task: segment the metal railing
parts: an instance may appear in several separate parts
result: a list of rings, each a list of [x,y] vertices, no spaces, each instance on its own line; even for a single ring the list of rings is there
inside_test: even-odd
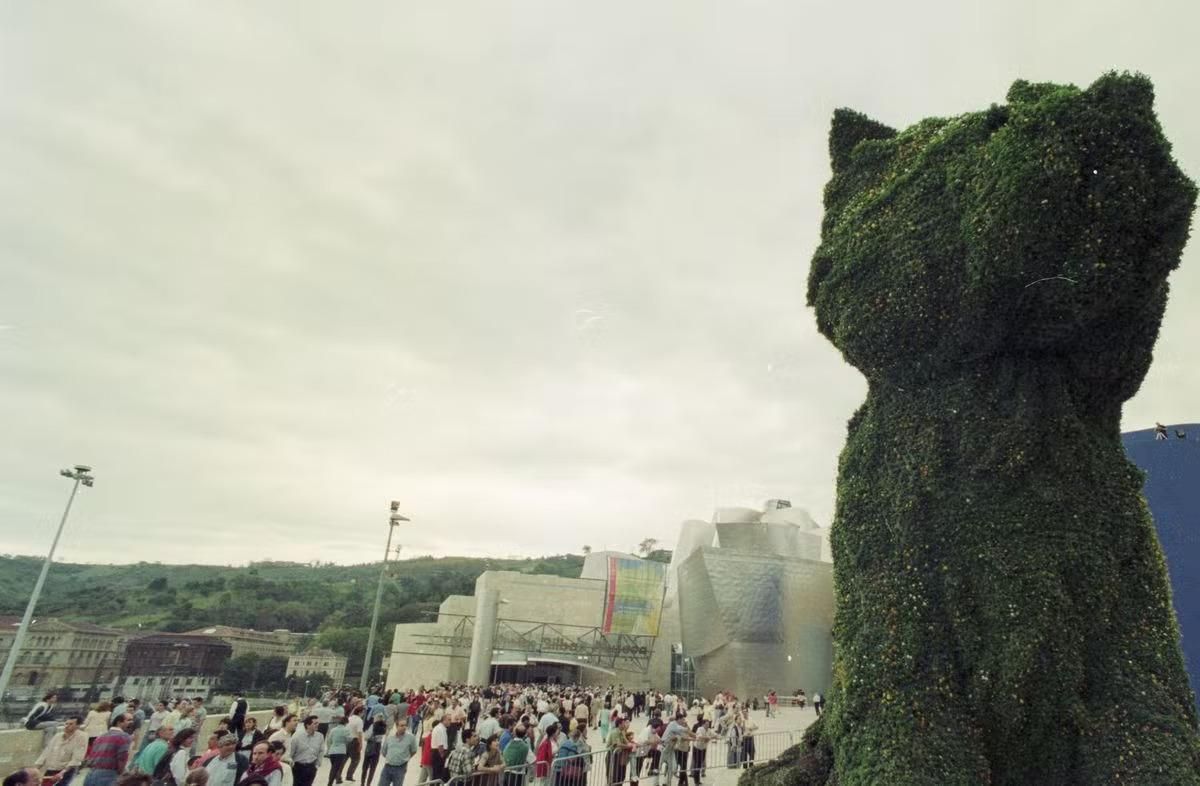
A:
[[[673,786],[669,779],[681,785],[685,780],[695,784],[710,770],[746,768],[772,760],[801,740],[802,731],[758,732],[732,743],[728,737],[713,737],[702,749],[692,744],[687,751],[647,751],[641,756],[636,745],[633,751],[613,751],[598,749],[583,754],[555,759],[548,763],[535,762],[508,768],[500,772],[475,772],[468,776],[421,781],[416,786],[619,786],[626,783],[655,786]],[[676,757],[673,762],[667,763],[666,756]]]

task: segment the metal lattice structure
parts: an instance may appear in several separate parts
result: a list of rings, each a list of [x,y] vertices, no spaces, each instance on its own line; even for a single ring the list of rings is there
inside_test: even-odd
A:
[[[557,623],[499,619],[494,632],[493,650],[521,653],[530,661],[545,660],[571,661],[583,666],[612,670],[617,668],[644,673],[648,670],[656,636],[604,633],[600,627]],[[443,648],[453,652],[470,651],[475,633],[475,617],[462,615],[459,620],[442,633],[419,634],[415,637],[423,646]]]

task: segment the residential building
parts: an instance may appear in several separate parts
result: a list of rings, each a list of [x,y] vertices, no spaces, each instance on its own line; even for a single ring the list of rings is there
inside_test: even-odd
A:
[[[35,620],[31,624],[15,665],[9,685],[10,696],[22,700],[53,690],[71,694],[93,694],[90,699],[109,689],[120,670],[126,641],[132,636],[130,632],[83,623],[69,622],[53,618]],[[5,660],[14,643],[20,621],[19,617],[0,617],[0,663]]]
[[[125,695],[149,699],[190,696],[209,696],[219,683],[225,663],[231,657],[232,645],[216,637],[185,634],[158,633],[137,638],[128,642],[124,664],[119,680],[119,691]]]
[[[222,625],[217,625],[184,632],[189,635],[214,637],[230,644],[232,648],[232,657],[236,658],[244,654],[253,653],[262,656],[281,656],[286,657],[296,652],[304,640],[312,634],[293,633],[285,629],[279,629],[268,632]]]
[[[325,673],[332,677],[333,685],[340,686],[344,682],[347,663],[347,659],[330,651],[318,649],[291,655],[288,660],[287,676],[301,678],[311,674]]]

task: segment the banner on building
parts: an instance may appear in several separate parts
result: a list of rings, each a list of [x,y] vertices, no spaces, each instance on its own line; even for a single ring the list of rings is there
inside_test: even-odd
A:
[[[661,619],[667,564],[630,558],[609,557],[606,597],[602,629],[603,633],[657,636]]]

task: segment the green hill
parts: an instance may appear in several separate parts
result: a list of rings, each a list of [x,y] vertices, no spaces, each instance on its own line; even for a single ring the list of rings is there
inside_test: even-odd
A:
[[[342,565],[262,562],[243,567],[141,563],[127,565],[53,564],[36,611],[38,617],[55,617],[133,630],[154,631],[182,631],[219,624],[263,630],[280,628],[317,634],[313,643],[347,656],[352,670],[360,668],[381,564]],[[473,593],[476,578],[487,569],[577,577],[584,558],[574,554],[531,559],[419,558],[390,563],[381,609],[377,654],[381,654],[391,639],[388,627],[396,623],[429,621],[447,595]],[[0,615],[22,615],[41,565],[41,558],[4,556],[0,558]]]

